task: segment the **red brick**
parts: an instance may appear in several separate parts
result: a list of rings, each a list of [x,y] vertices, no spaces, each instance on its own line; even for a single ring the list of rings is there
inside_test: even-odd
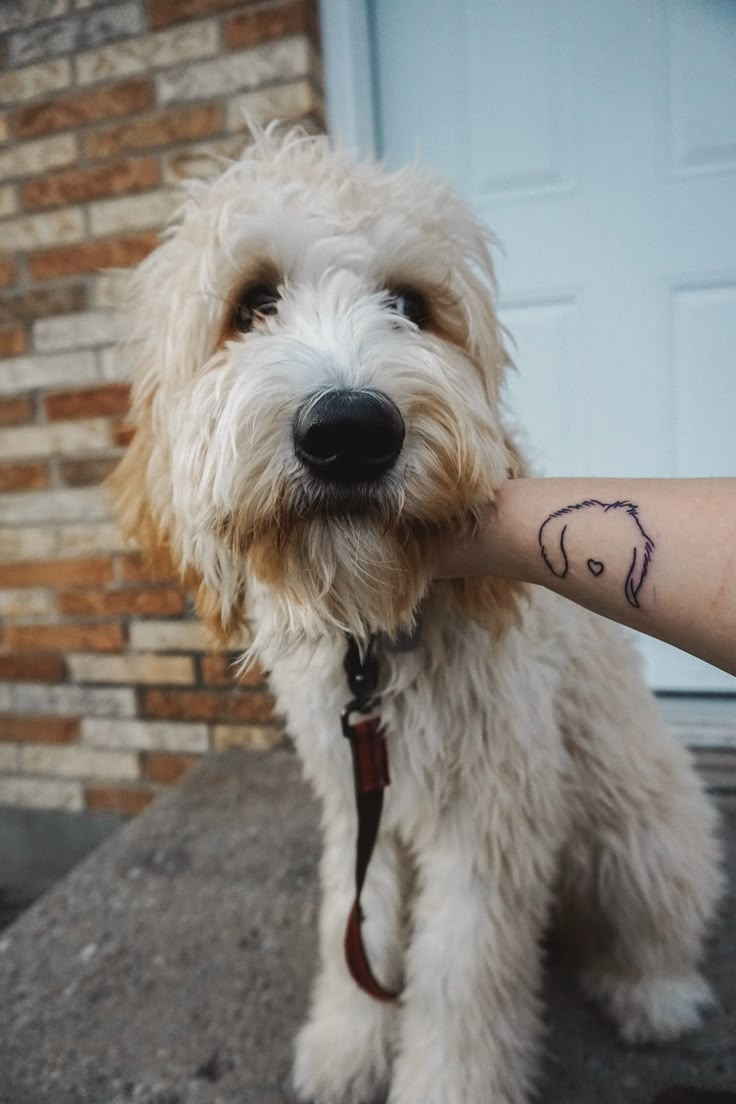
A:
[[[0,426],[15,425],[31,421],[33,417],[33,407],[30,399],[23,397],[19,398],[0,400]]]
[[[132,816],[138,814],[152,802],[158,794],[156,790],[139,787],[107,786],[93,786],[85,788],[85,805],[88,810],[114,812],[124,816]]]
[[[60,474],[62,482],[68,487],[95,486],[100,484],[108,477],[117,466],[118,462],[117,458],[92,458],[81,460],[63,462],[60,466]]]
[[[117,125],[98,129],[85,137],[84,144],[85,155],[91,158],[102,158],[132,151],[171,145],[181,142],[199,140],[216,135],[222,131],[224,126],[224,112],[218,104],[204,104],[189,108],[161,111]]]
[[[111,383],[106,385],[75,390],[69,390],[47,393],[44,398],[44,406],[47,419],[51,421],[115,415],[128,412],[130,400],[130,387],[126,384]]]
[[[234,671],[232,666],[235,656],[223,653],[205,654],[201,658],[201,673],[202,681],[211,685],[222,686],[229,686],[235,683]]]
[[[118,161],[93,168],[75,169],[51,175],[35,177],[22,186],[22,200],[26,209],[31,210],[71,203],[85,202],[102,197],[130,194],[155,188],[160,181],[160,168],[155,158],[138,158]]]
[[[15,131],[18,137],[26,139],[43,135],[66,129],[73,129],[104,118],[115,118],[147,109],[153,102],[153,86],[150,80],[140,79],[94,89],[93,91],[74,94],[43,103],[30,105],[19,110],[15,118]]]
[[[124,638],[122,626],[116,623],[101,623],[103,624],[19,625],[9,625],[5,631],[5,643],[10,649],[25,650],[45,649],[52,648],[61,651],[120,651],[124,645]]]
[[[0,287],[9,287],[15,280],[16,271],[14,262],[9,259],[2,259],[0,262]]]
[[[191,20],[216,12],[245,6],[249,3],[259,2],[257,0],[151,0],[150,9],[150,26],[155,29],[173,24]]]
[[[135,428],[132,426],[123,422],[116,423],[111,426],[111,431],[113,443],[117,446],[122,447],[127,447],[132,441],[135,434]]]
[[[318,51],[321,51],[322,46],[320,16],[320,5],[319,0],[306,0],[306,9],[307,31]]]
[[[152,718],[194,721],[216,721],[225,723],[246,722],[261,722],[273,719],[274,702],[272,695],[256,692],[230,690],[226,692],[194,691],[170,689],[151,689],[143,693],[143,714]]]
[[[24,328],[19,326],[15,326],[7,329],[0,329],[0,357],[7,357],[20,355],[26,352],[27,348],[27,337]]]
[[[49,475],[47,466],[41,462],[32,462],[23,464],[8,464],[0,465],[0,492],[7,491],[41,489],[49,486]]]
[[[200,761],[198,756],[191,755],[144,752],[141,756],[141,774],[144,779],[156,783],[169,784],[177,781]]]
[[[129,267],[139,262],[155,248],[159,237],[151,231],[122,237],[103,239],[79,245],[54,247],[31,254],[28,259],[28,270],[32,279],[41,281],[113,267]]]
[[[32,653],[25,655],[12,654],[8,655],[0,655],[0,680],[58,682],[65,678],[66,671],[63,659],[58,654],[46,654]]]
[[[81,312],[87,307],[87,290],[83,283],[72,284],[68,283],[54,287],[28,289],[6,297],[0,300],[0,323],[8,323],[27,322],[53,315]]]
[[[105,558],[81,558],[65,560],[45,560],[22,562],[15,562],[0,564],[0,587],[49,586],[87,586],[107,583],[112,580],[112,562]]]
[[[246,48],[271,39],[308,31],[308,19],[305,5],[301,0],[297,1],[276,7],[239,13],[227,19],[224,23],[224,39],[226,47],[232,50]]]
[[[224,653],[212,653],[201,656],[202,680],[210,685],[227,686],[235,685],[260,686],[265,682],[266,676],[261,665],[254,661],[242,675],[237,676],[232,662],[237,659],[237,655]]]
[[[79,738],[79,721],[71,719],[50,717],[21,717],[0,715],[0,742],[50,744],[68,744],[77,742]]]
[[[122,581],[136,583],[172,582],[171,575],[159,572],[140,554],[129,553],[118,557],[119,576]]]
[[[186,604],[184,596],[179,590],[172,588],[127,588],[120,590],[79,590],[61,593],[57,597],[57,604],[61,614],[77,616],[171,616],[183,613]]]

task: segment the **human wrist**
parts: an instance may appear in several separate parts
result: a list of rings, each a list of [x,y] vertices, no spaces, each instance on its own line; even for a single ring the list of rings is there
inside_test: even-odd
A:
[[[480,510],[477,524],[473,533],[465,541],[449,540],[440,545],[437,556],[435,574],[438,578],[451,578],[487,575],[531,581],[528,576],[533,570],[529,550],[533,543],[531,529],[523,524],[523,515],[519,517],[519,500],[523,493],[521,479],[505,482],[497,491],[492,502],[488,502]]]

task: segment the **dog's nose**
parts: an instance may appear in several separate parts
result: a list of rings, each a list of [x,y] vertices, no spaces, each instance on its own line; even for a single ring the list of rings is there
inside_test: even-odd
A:
[[[333,390],[307,400],[298,412],[294,425],[294,441],[296,454],[300,461],[316,475],[329,482],[347,484],[375,481],[394,465],[401,451],[405,434],[404,422],[396,405],[384,393],[368,390]]]

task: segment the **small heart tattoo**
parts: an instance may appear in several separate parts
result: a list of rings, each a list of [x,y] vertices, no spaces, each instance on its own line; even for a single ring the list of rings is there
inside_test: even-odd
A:
[[[587,559],[587,565],[591,573],[596,577],[603,573],[604,569],[604,565],[602,562],[592,559]]]

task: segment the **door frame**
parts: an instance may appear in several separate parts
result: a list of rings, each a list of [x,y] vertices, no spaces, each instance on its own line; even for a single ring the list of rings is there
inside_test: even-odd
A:
[[[375,90],[372,51],[372,26],[368,0],[319,0],[327,121],[329,134],[342,145],[362,156],[376,155],[376,136]]]

